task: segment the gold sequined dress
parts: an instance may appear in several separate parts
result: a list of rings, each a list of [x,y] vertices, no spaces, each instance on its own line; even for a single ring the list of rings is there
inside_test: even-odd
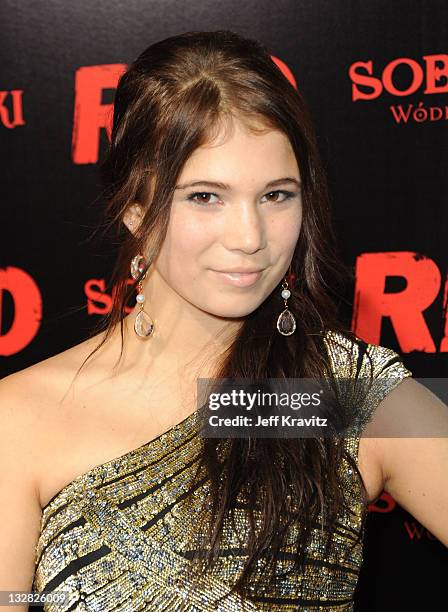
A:
[[[242,513],[237,533],[226,523],[218,562],[193,591],[188,588],[189,536],[197,519],[196,511],[200,497],[206,493],[207,480],[200,481],[192,497],[185,495],[198,459],[201,439],[198,433],[198,419],[194,413],[159,436],[121,456],[90,469],[60,490],[43,509],[39,539],[37,543],[33,587],[34,592],[68,593],[64,605],[45,603],[44,610],[123,611],[163,611],[198,612],[276,610],[283,612],[297,610],[304,612],[313,610],[346,611],[353,610],[353,597],[362,560],[362,541],[353,547],[353,540],[360,528],[360,517],[365,506],[357,480],[344,459],[344,477],[357,494],[352,498],[350,512],[342,512],[335,526],[331,554],[324,558],[317,528],[309,544],[305,569],[300,575],[290,575],[268,589],[260,589],[242,602],[236,594],[216,605],[215,600],[229,591],[243,565],[244,549],[240,549],[241,533],[246,529]],[[328,332],[325,341],[333,371],[337,377],[351,377],[356,369],[362,373],[373,362],[373,377],[387,379],[387,386],[364,407],[366,419],[385,394],[411,373],[403,364],[398,354],[386,347],[361,342],[355,344],[340,333]],[[346,438],[347,450],[357,459],[359,438]],[[279,564],[288,563],[288,550],[284,550]],[[344,344],[350,347],[352,359],[339,347]]]

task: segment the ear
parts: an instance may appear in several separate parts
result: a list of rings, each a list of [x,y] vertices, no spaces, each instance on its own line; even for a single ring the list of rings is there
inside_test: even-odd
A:
[[[130,232],[134,234],[140,225],[143,217],[143,212],[141,206],[137,203],[132,203],[128,208],[123,217],[123,221],[126,226]]]

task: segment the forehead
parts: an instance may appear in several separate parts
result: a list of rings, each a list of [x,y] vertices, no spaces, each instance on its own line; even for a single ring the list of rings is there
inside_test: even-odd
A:
[[[253,122],[249,123],[234,118],[216,126],[209,139],[195,150],[186,161],[181,175],[182,179],[202,179],[209,178],[212,173],[214,178],[228,183],[239,179],[246,180],[261,178],[277,178],[285,173],[299,177],[298,166],[293,149],[287,136],[280,130],[258,123]]]

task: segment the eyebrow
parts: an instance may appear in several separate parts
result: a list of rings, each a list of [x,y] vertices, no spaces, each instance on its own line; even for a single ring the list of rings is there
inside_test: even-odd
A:
[[[232,188],[228,185],[224,183],[218,182],[207,181],[199,180],[195,180],[190,182],[176,185],[175,190],[182,190],[190,187],[199,186],[199,185],[204,186],[226,190],[231,190]],[[300,188],[302,183],[295,178],[291,177],[286,177],[278,179],[268,182],[265,186],[265,188],[272,187],[280,185],[287,183],[292,183]]]

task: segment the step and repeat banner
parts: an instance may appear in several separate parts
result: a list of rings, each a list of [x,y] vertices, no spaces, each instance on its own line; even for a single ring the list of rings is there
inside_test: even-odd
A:
[[[443,377],[448,375],[448,211],[448,3],[382,0],[348,4],[345,0],[215,1],[146,0],[95,2],[62,0],[45,2],[3,0],[0,6],[1,27],[0,48],[1,217],[0,280],[0,378],[81,342],[111,305],[111,295],[105,290],[114,259],[114,245],[103,238],[91,239],[104,219],[98,164],[107,147],[115,86],[122,71],[145,47],[158,40],[190,30],[230,29],[261,40],[307,100],[315,121],[330,183],[341,252],[355,272],[355,283],[347,296],[347,314],[355,332],[366,341],[398,350],[415,377]],[[441,610],[446,602],[448,550],[386,493],[369,510],[365,558],[356,595],[358,611]]]

